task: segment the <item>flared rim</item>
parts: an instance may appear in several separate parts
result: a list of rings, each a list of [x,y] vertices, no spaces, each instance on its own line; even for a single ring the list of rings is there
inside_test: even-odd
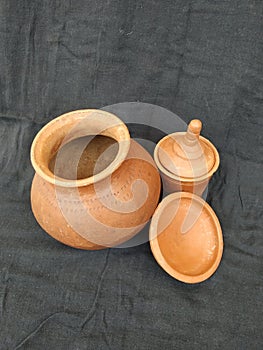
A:
[[[110,176],[121,164],[127,156],[130,146],[130,135],[127,127],[123,121],[114,114],[102,110],[92,109],[83,109],[66,113],[54,119],[48,123],[38,132],[33,141],[30,154],[32,166],[37,174],[49,183],[59,186],[68,187],[81,187],[96,183]],[[62,146],[64,140],[78,123],[87,123],[92,125],[92,130],[97,120],[100,124],[98,130],[102,130],[97,135],[109,136],[117,141],[119,147],[118,152],[114,160],[107,167],[97,174],[83,179],[66,179],[55,175],[49,168],[48,161],[44,155],[45,149],[44,145],[51,139],[54,140],[54,144],[58,144],[58,148]],[[80,136],[94,135],[94,132],[88,130]],[[64,134],[64,138],[60,136]]]

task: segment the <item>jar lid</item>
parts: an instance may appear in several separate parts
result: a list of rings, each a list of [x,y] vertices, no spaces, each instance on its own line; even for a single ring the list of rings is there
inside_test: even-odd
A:
[[[197,119],[193,119],[189,124],[186,132],[177,132],[164,137],[157,146],[157,155],[160,163],[168,172],[181,178],[194,178],[201,177],[209,173],[213,168],[217,162],[217,158],[219,158],[218,153],[214,146],[206,139],[200,135],[202,127],[202,122]]]
[[[218,219],[212,208],[201,198],[191,193],[183,192],[177,192],[166,197],[159,205],[152,218],[150,229],[150,244],[153,255],[160,266],[169,274],[173,277],[185,283],[196,283],[201,282],[209,278],[216,270],[221,260],[223,249],[223,240],[221,227]]]

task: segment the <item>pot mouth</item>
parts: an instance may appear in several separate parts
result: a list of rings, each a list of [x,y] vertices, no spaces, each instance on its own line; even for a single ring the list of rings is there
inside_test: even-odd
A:
[[[105,111],[93,109],[85,109],[66,113],[52,120],[42,128],[34,138],[31,148],[31,162],[34,169],[38,175],[48,182],[57,186],[70,187],[80,187],[89,185],[100,181],[111,175],[121,164],[126,159],[130,146],[130,135],[127,126],[115,115]],[[50,168],[50,161],[60,150],[64,146],[77,139],[85,137],[86,136],[105,136],[114,140],[118,143],[118,150],[116,155],[112,162],[101,171],[93,175],[86,178],[77,179],[70,179],[61,177],[54,174]],[[75,155],[80,156],[81,154]]]
[[[219,166],[220,160],[218,152],[214,145],[206,138],[200,135],[199,137],[201,141],[207,145],[213,151],[214,159],[214,163],[211,169],[208,170],[204,175],[197,177],[185,177],[177,175],[171,172],[164,167],[161,162],[159,158],[159,152],[160,146],[163,141],[164,140],[170,137],[170,135],[168,135],[159,141],[155,148],[154,153],[154,160],[159,170],[164,174],[170,178],[177,181],[184,182],[193,183],[197,181],[204,181],[208,179],[215,173]],[[184,132],[179,132],[181,133],[176,133],[179,134],[184,134]]]

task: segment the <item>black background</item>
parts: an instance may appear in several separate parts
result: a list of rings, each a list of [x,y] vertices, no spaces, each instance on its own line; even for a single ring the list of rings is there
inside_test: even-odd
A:
[[[262,67],[262,17],[263,3],[259,0],[185,1],[77,0],[46,1],[0,0],[0,194],[0,349],[245,349],[262,349],[262,272],[263,230],[262,177],[263,167],[262,114],[263,86]],[[221,165],[209,187],[208,201],[217,213],[223,228],[225,247],[222,263],[212,279],[198,285],[186,285],[173,279],[160,268],[152,257],[148,244],[128,249],[114,249],[94,252],[74,250],[55,241],[42,231],[34,219],[30,209],[29,192],[33,173],[29,158],[30,145],[35,134],[49,120],[67,111],[82,108],[100,108],[106,105],[126,101],[140,101],[160,105],[178,114],[187,122],[193,117],[200,117],[204,124],[203,135],[211,139],[221,154]]]

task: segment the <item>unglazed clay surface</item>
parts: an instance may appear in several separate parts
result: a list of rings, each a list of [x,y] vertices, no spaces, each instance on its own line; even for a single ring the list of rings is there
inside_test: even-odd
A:
[[[32,210],[37,220],[44,230],[57,240],[73,247],[85,249],[98,249],[115,246],[124,242],[138,233],[151,217],[158,203],[160,192],[160,176],[152,158],[146,150],[135,141],[131,140],[124,124],[118,120],[117,126],[107,128],[103,135],[96,136],[85,148],[85,130],[81,127],[81,132],[74,132],[78,137],[71,137],[62,147],[53,139],[54,146],[52,148],[52,137],[59,138],[61,132],[64,138],[69,124],[72,128],[72,123],[82,117],[93,115],[92,126],[96,121],[96,111],[88,111],[73,112],[61,117],[65,122],[65,126],[60,120],[46,129],[34,143],[32,149],[32,162],[37,172],[33,180],[31,194]],[[85,149],[77,163],[74,159],[74,154],[79,152],[78,147]],[[100,111],[98,118],[104,117],[106,121],[109,113]],[[43,142],[47,137],[50,141],[47,151]],[[58,122],[60,131],[56,133],[52,127],[57,128]],[[123,139],[124,144],[118,138],[120,134]],[[116,163],[118,156],[121,160],[120,164]],[[85,121],[87,129],[89,131],[89,123]],[[114,162],[118,165],[112,170]],[[59,161],[55,160],[59,153]],[[101,119],[102,125],[105,120]],[[113,116],[113,121],[117,117]]]
[[[200,135],[202,124],[200,120],[192,120],[188,126],[187,132],[176,132],[165,137],[157,144],[154,155],[155,161],[161,173],[165,191],[169,193],[180,191],[184,191],[194,193],[201,195],[207,186],[212,175],[217,169],[219,165],[219,155],[212,143]]]
[[[191,283],[197,283],[209,278],[216,269],[221,259],[223,246],[222,232],[217,218],[211,207],[200,198],[192,194],[183,192],[173,194],[167,197],[159,206],[152,220],[150,232],[151,248],[158,263],[172,276],[184,282]]]
[[[49,165],[49,169],[58,176],[67,179],[84,179],[93,176],[108,167],[117,155],[118,151],[118,142],[109,137],[98,135],[92,135],[90,136],[84,136],[73,140],[62,146],[59,152],[60,161],[56,164],[57,153],[51,158]],[[79,160],[75,158],[75,154],[80,152],[81,152],[81,156]],[[77,177],[76,174],[76,168],[77,170]]]

